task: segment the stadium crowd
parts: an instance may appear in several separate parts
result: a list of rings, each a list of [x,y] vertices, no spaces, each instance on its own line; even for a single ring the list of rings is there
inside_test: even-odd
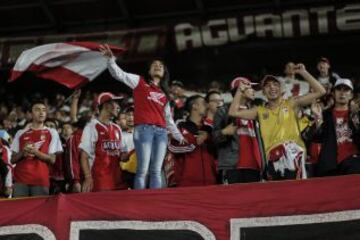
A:
[[[360,94],[355,82],[331,71],[330,61],[324,57],[320,58],[317,65],[318,75],[309,74],[304,64],[289,62],[285,64],[283,76],[266,75],[261,79],[250,79],[244,76],[238,76],[232,80],[230,86],[224,91],[213,82],[207,92],[188,91],[182,81],[171,81],[168,87],[169,75],[165,63],[155,59],[149,66],[148,76],[143,77],[125,72],[116,63],[110,49],[105,44],[100,51],[109,59],[108,68],[113,78],[124,83],[133,90],[133,97],[116,91],[117,95],[110,92],[96,93],[76,90],[68,101],[61,93],[54,97],[39,94],[32,99],[23,98],[21,104],[4,100],[0,102],[0,154],[1,196],[6,197],[25,197],[64,193],[134,189],[212,185],[268,181],[342,175],[360,173]]]

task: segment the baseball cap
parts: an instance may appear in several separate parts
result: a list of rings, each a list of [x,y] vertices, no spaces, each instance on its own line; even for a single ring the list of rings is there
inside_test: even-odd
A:
[[[265,87],[264,86],[267,82],[273,80],[274,82],[274,80],[280,83],[281,85],[281,82],[278,77],[277,77],[273,75],[265,75],[263,79],[261,81],[261,87]]]
[[[252,85],[256,85],[259,83],[254,83],[249,80],[248,78],[242,77],[236,77],[236,78],[232,80],[231,85],[230,83],[231,90],[237,89],[239,86],[241,82],[243,82],[249,85],[254,86]]]
[[[354,90],[354,88],[351,80],[349,79],[344,78],[341,78],[337,79],[334,85],[334,89],[335,88],[338,86],[343,85],[348,87],[352,90]]]
[[[318,62],[324,62],[330,65],[330,63],[329,59],[325,57],[321,57]]]
[[[113,94],[109,92],[104,92],[100,94],[99,94],[96,100],[96,102],[97,106],[101,105],[106,102],[113,100],[120,100],[124,98],[123,96],[116,96]]]

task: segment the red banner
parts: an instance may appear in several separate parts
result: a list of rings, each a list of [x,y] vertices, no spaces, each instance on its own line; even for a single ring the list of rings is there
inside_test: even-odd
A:
[[[218,240],[291,239],[360,239],[360,176],[337,177],[306,180],[204,187],[153,190],[108,192],[66,195],[44,198],[23,199],[4,201],[0,202],[0,239],[41,239],[54,240],[99,239],[104,240],[113,239],[132,240],[139,239],[148,240],[152,239],[191,240]]]

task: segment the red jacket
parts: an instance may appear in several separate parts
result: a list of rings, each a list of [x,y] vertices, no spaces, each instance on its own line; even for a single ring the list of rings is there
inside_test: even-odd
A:
[[[212,128],[203,124],[200,128],[194,123],[189,120],[178,124],[179,129],[188,142],[186,145],[179,145],[179,143],[175,141],[170,141],[169,150],[174,154],[175,162],[174,166],[175,172],[175,180],[177,186],[200,186],[216,184],[216,177],[215,156],[214,147],[211,141],[211,134]],[[196,140],[196,136],[199,131],[205,131],[209,134],[207,139],[202,145],[197,145]]]

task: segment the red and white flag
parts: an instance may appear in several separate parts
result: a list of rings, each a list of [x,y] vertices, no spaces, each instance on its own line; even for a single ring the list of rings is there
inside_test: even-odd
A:
[[[81,86],[93,80],[94,79],[107,68],[107,60],[99,51],[100,43],[90,42],[67,42],[63,43],[54,43],[42,45],[25,51],[19,56],[13,69],[12,70],[9,82],[15,81],[17,79],[26,71],[34,72],[37,76],[46,79],[52,80],[73,89]],[[109,45],[115,55],[118,55],[125,51],[124,49],[114,46]]]

